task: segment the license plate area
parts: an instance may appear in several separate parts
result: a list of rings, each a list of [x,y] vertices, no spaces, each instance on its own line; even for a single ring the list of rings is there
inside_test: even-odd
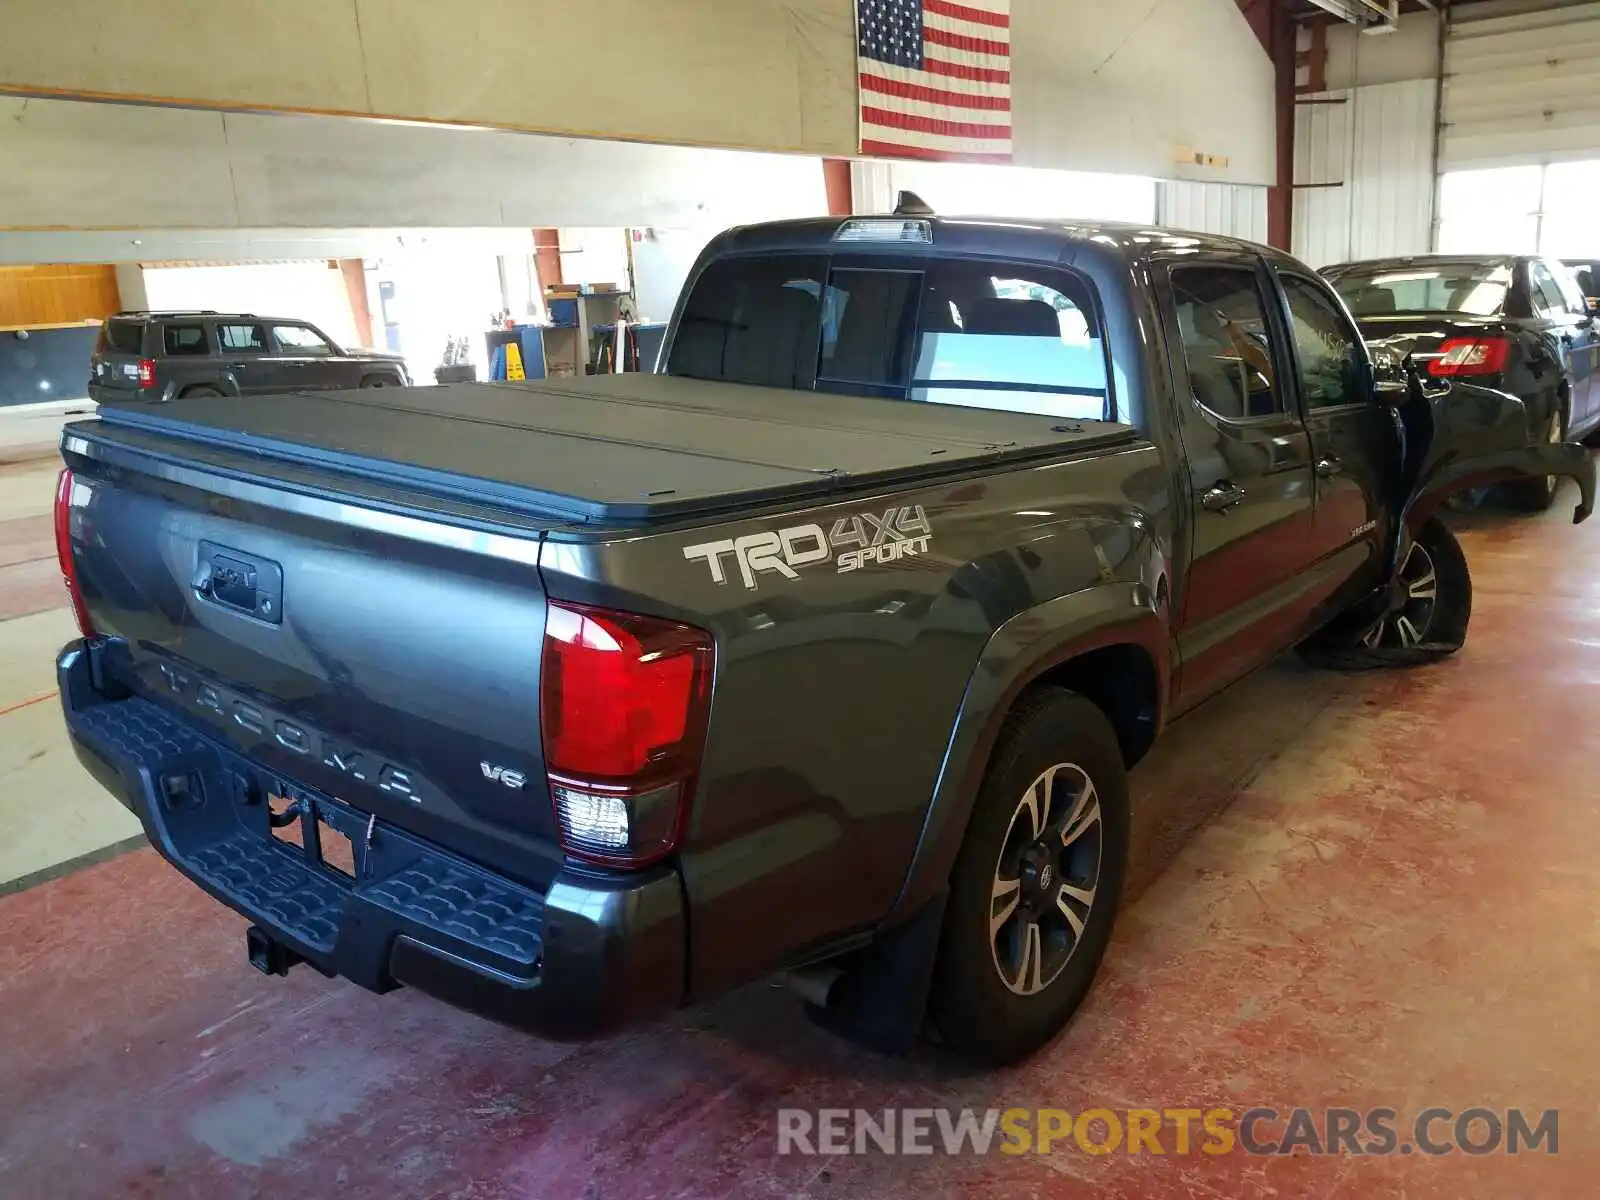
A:
[[[343,803],[274,782],[267,796],[268,834],[288,851],[302,857],[309,863],[352,885],[370,876],[368,857],[372,819]]]

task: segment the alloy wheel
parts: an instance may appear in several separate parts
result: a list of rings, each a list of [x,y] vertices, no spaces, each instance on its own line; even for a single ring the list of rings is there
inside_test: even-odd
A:
[[[1092,780],[1082,768],[1065,762],[1046,769],[1026,790],[1015,809],[996,865],[991,892],[990,933],[993,966],[1010,992],[1026,996],[1043,991],[1060,975],[1080,943],[1095,900],[1101,874],[1103,829],[1100,803]]]
[[[1370,650],[1385,647],[1413,648],[1424,643],[1431,629],[1438,603],[1438,580],[1436,566],[1432,557],[1421,543],[1413,542],[1400,572],[1400,583],[1404,596],[1402,605],[1374,625],[1362,639],[1362,645]]]

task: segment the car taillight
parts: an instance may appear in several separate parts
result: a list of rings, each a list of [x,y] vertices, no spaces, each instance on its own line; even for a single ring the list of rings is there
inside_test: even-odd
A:
[[[78,627],[83,636],[94,638],[96,634],[78,580],[71,539],[72,496],[75,485],[71,469],[63,469],[59,475],[54,510],[54,528],[59,567],[65,584]]]
[[[153,359],[141,358],[137,363],[138,379],[140,389],[147,389],[153,387],[155,382],[155,364]]]
[[[564,849],[576,858],[609,865],[641,866],[673,853],[681,837],[700,764],[709,709],[714,649],[711,635],[698,628],[638,614],[550,601],[547,606],[541,673],[541,716],[543,748],[551,796]]]
[[[1446,340],[1440,347],[1440,356],[1429,364],[1428,371],[1432,376],[1472,376],[1498,374],[1504,370],[1510,354],[1511,340],[1504,337],[1484,337],[1480,338],[1454,338]]]

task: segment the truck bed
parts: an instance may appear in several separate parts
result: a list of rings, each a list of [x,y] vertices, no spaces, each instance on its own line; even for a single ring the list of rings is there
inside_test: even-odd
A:
[[[494,504],[524,514],[584,523],[640,523],[708,514],[781,499],[810,497],[865,484],[897,485],[917,478],[1130,443],[1138,434],[1129,426],[879,399],[742,386],[651,374],[618,374],[566,380],[180,400],[157,407],[102,407],[104,424],[394,484],[457,500]]]

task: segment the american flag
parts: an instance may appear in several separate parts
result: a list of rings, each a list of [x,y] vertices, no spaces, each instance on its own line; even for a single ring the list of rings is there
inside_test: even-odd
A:
[[[1006,163],[1012,160],[1011,103],[1010,0],[857,0],[860,134],[860,152],[867,156]]]

